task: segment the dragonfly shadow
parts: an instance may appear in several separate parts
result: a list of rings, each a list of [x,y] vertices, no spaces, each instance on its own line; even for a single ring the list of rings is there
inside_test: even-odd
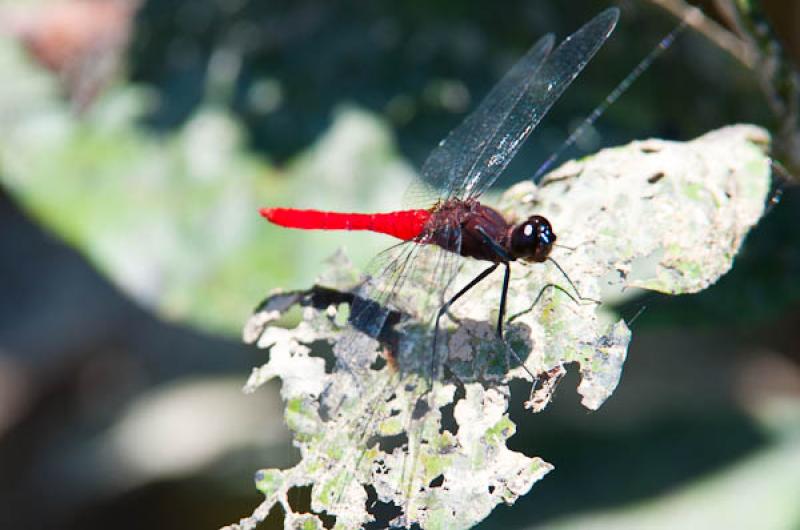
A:
[[[470,319],[461,319],[455,328],[449,331],[446,342],[447,356],[443,364],[447,374],[463,383],[479,382],[487,386],[506,383],[511,376],[511,372],[524,365],[531,351],[531,330],[526,324],[518,323],[507,326],[504,338],[497,337],[495,323]]]
[[[378,371],[387,364],[402,376],[415,375],[427,381],[439,380],[445,383],[465,383],[480,382],[487,386],[503,383],[508,379],[509,373],[524,364],[530,354],[532,341],[530,328],[523,323],[515,322],[507,324],[504,339],[498,337],[493,323],[471,319],[454,320],[452,327],[440,331],[440,341],[437,352],[433,352],[433,328],[427,324],[419,322],[406,313],[389,307],[372,313],[382,315],[379,323],[356,319],[348,321],[352,331],[377,341],[381,352],[370,368]],[[253,314],[264,317],[250,320],[253,324],[246,332],[246,342],[255,342],[264,331],[296,307],[313,309],[319,312],[365,302],[352,292],[314,284],[308,289],[273,294],[260,303]],[[346,366],[350,364],[347,359],[336,359],[335,365]],[[360,356],[365,352],[345,352],[338,354]],[[361,347],[370,347],[368,340]],[[374,301],[367,302],[376,305]]]
[[[408,318],[400,318],[393,323],[387,322],[379,337],[388,361],[402,375],[416,375],[428,381],[438,380],[444,383],[463,384],[477,382],[489,387],[507,382],[511,372],[524,364],[530,354],[532,341],[530,328],[522,323],[515,323],[507,327],[505,339],[497,337],[494,323],[470,319],[462,319],[453,323],[453,327],[441,331],[436,353],[433,349],[433,330],[431,326]]]

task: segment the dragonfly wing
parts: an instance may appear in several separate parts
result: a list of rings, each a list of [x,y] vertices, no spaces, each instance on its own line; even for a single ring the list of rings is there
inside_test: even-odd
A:
[[[519,88],[520,94],[506,118],[497,128],[469,169],[468,174],[458,192],[462,196],[477,197],[492,185],[514,157],[523,143],[544,117],[552,106],[580,73],[607,39],[615,27],[619,17],[619,9],[609,8],[596,16],[577,31],[565,39],[547,58],[540,68]]]
[[[357,453],[337,458],[337,475],[342,476],[340,492],[331,497],[334,501],[326,511],[335,514],[345,513],[349,502],[358,497],[351,492],[363,492],[363,485],[372,484],[381,495],[396,499],[402,516],[418,522],[424,501],[416,498],[428,483],[420,483],[420,473],[407,471],[416,469],[420,455],[425,455],[427,446],[421,445],[427,433],[439,432],[439,414],[415,415],[415,411],[444,406],[435,400],[453,395],[432,388],[443,360],[433,358],[431,326],[438,310],[453,290],[453,281],[463,261],[459,256],[434,245],[410,242],[394,246],[380,254],[370,265],[371,274],[358,290],[351,310],[350,327],[334,346],[337,376],[320,397],[320,409],[331,422],[331,429],[350,438]],[[376,368],[373,364],[378,354],[379,343],[375,340],[400,312],[414,318],[402,329],[403,341],[397,343],[401,350],[392,352],[394,367]],[[449,235],[458,247],[460,241],[460,228],[446,226],[442,231],[453,230]],[[397,443],[401,445],[390,450],[381,448],[382,443]],[[380,473],[381,469],[393,470],[391,479]]]
[[[367,267],[361,284],[355,289],[348,319],[349,326],[334,346],[334,353],[338,367],[354,373],[364,372],[372,365],[378,353],[378,340],[393,313],[398,312],[397,301],[407,278],[408,271],[422,247],[414,241],[400,243],[382,251],[372,259]]]
[[[499,176],[517,152],[525,140],[571,83],[580,73],[613,31],[619,17],[619,9],[611,8],[602,12],[566,39],[552,53],[553,38],[549,35],[540,39],[494,88],[475,111],[463,121],[431,155],[423,167],[423,175],[441,173],[449,196],[462,197],[476,197],[485,191]]]
[[[552,34],[548,34],[537,41],[530,49],[494,87],[473,112],[458,126],[450,132],[430,154],[424,163],[421,170],[422,180],[437,191],[442,199],[451,197],[453,190],[459,188],[458,183],[465,176],[501,126],[508,118],[510,113],[520,96],[520,87],[537,72],[553,48],[554,38]]]
[[[428,329],[433,322],[437,311],[453,292],[452,285],[463,259],[454,252],[446,251],[439,246],[412,241],[395,245],[377,255],[368,266],[365,278],[356,291],[349,319],[350,329],[346,332],[347,336],[337,342],[335,354],[340,364],[354,371],[369,368],[377,354],[377,343],[373,340],[371,348],[364,347],[368,341],[378,338],[385,332],[390,318],[396,319],[399,314],[410,318],[421,330],[421,340],[433,341]],[[437,234],[450,239],[456,249],[460,247],[460,226],[439,227]],[[420,359],[415,361],[421,368],[424,361]],[[426,370],[431,365],[429,361],[423,366]],[[452,233],[443,236],[448,230]],[[429,348],[432,354],[432,342]],[[424,347],[418,351],[427,351]]]

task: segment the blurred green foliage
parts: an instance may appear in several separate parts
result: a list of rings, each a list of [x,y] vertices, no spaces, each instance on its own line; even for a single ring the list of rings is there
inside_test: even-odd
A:
[[[302,200],[309,206],[334,208],[344,203],[357,210],[383,203],[388,207],[409,181],[412,172],[399,160],[387,128],[371,115],[348,106],[336,111],[331,129],[290,165],[280,170],[245,147],[242,129],[227,110],[211,104],[199,108],[188,122],[174,132],[153,135],[139,124],[152,106],[153,93],[146,89],[122,85],[112,89],[81,117],[76,117],[68,103],[62,100],[52,77],[36,71],[14,46],[0,46],[2,69],[13,74],[0,91],[0,120],[5,133],[0,150],[3,182],[34,215],[66,241],[82,251],[95,266],[141,303],[172,319],[185,320],[218,332],[236,334],[250,310],[270,288],[308,284],[315,275],[319,263],[335,250],[339,240],[315,235],[301,235],[272,227],[258,217],[258,206],[295,203]],[[352,253],[363,261],[380,246],[380,239],[364,240]],[[389,181],[392,185],[376,188],[381,181]]]

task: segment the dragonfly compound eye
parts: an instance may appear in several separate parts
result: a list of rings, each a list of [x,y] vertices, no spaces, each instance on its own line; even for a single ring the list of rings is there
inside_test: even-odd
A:
[[[556,237],[548,220],[541,216],[534,215],[513,229],[511,237],[511,249],[515,258],[533,262],[544,262],[549,255],[556,240]]]

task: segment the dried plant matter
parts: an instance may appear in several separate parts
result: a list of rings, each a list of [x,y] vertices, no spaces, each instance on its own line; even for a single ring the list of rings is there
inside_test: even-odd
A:
[[[617,387],[631,335],[624,321],[608,318],[597,304],[571,299],[564,277],[552,264],[514,267],[506,339],[526,366],[522,367],[493,335],[501,277],[492,277],[454,307],[446,326],[445,377],[431,381],[423,366],[430,361],[431,330],[407,313],[395,309],[378,335],[337,347],[347,331],[347,315],[359,277],[341,254],[332,259],[317,287],[301,292],[274,294],[255,312],[245,328],[245,340],[270,351],[270,361],[253,372],[245,390],[251,392],[273,377],[281,378],[286,419],[303,459],[288,470],[267,469],[257,472],[256,482],[266,499],[252,515],[227,528],[255,528],[277,504],[283,508],[286,528],[323,528],[323,515],[335,517],[335,528],[361,528],[377,517],[380,524],[398,527],[468,528],[485,518],[498,503],[512,503],[554,467],[542,459],[509,450],[505,444],[516,428],[508,416],[509,380],[536,374],[527,406],[535,412],[545,408],[567,364],[576,364],[582,377],[578,389],[585,407],[596,410]],[[534,211],[549,217],[567,248],[559,248],[555,256],[585,298],[600,299],[609,282],[619,288],[638,287],[669,293],[697,292],[714,282],[729,269],[747,232],[761,217],[769,187],[768,136],[762,129],[745,125],[720,129],[688,143],[649,140],[605,150],[585,160],[568,162],[547,176],[538,187],[526,181],[505,193],[499,205],[510,217],[524,218]],[[295,513],[287,500],[289,491],[299,486],[311,486],[311,513]],[[301,307],[301,321],[288,329],[273,325],[292,307]],[[465,259],[456,284],[474,276],[480,265]],[[318,354],[322,345],[329,345],[336,360],[330,367]],[[565,288],[541,291],[547,284]],[[419,296],[412,286],[405,297]],[[434,259],[423,251],[417,259]]]

